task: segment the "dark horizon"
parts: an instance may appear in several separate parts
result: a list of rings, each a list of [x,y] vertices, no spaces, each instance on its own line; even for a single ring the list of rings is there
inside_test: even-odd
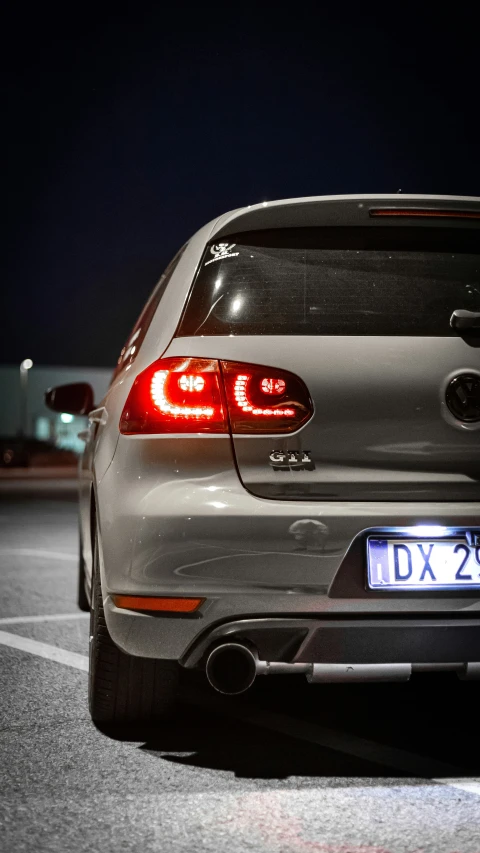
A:
[[[18,12],[10,10],[4,79],[7,118],[2,139],[6,185],[6,266],[3,276],[4,329],[0,363],[16,364],[26,357],[47,365],[113,366],[126,337],[155,282],[180,245],[207,221],[232,208],[277,198],[334,193],[411,192],[480,196],[478,149],[476,30],[467,12],[435,11],[435,21],[425,12],[397,17],[327,10],[301,10],[293,20],[261,10],[225,14],[187,8],[165,16],[160,7],[148,6],[133,13],[96,11],[94,17],[62,18],[58,10],[28,12],[28,28]]]

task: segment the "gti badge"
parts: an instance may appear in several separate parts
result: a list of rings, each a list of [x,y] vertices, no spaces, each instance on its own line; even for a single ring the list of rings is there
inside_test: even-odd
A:
[[[292,470],[314,470],[315,466],[310,455],[311,452],[307,450],[297,451],[279,451],[275,450],[270,453],[269,460],[273,470],[281,470],[285,471]]]

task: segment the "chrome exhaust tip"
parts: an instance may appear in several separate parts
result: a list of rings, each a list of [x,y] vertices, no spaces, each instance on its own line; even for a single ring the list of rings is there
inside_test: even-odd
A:
[[[247,647],[240,643],[231,642],[218,646],[209,654],[206,664],[206,675],[211,686],[217,691],[223,694],[234,695],[243,693],[253,685],[257,672],[257,656]]]

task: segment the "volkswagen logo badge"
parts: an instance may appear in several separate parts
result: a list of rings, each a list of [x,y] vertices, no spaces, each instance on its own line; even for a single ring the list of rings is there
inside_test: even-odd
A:
[[[459,375],[452,379],[448,385],[446,392],[446,402],[450,411],[457,419],[466,423],[470,423],[480,421],[480,375],[466,373]]]

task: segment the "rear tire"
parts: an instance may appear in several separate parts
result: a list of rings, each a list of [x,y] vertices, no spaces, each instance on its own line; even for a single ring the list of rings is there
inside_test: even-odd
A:
[[[169,718],[174,708],[178,692],[179,666],[176,661],[162,661],[131,656],[120,650],[113,641],[106,626],[98,564],[98,544],[95,540],[90,631],[89,706],[91,717],[96,723],[111,724]]]
[[[90,606],[85,587],[85,569],[82,545],[80,539],[79,548],[78,580],[77,593],[77,604],[80,610],[86,612],[90,611]]]

